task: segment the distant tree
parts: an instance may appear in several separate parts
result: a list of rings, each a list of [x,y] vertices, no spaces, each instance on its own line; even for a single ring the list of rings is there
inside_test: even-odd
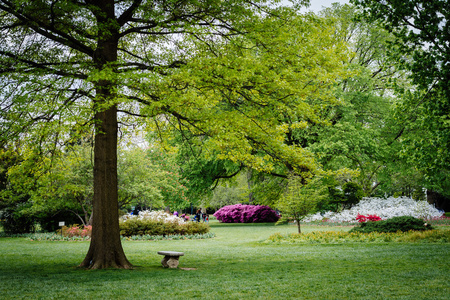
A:
[[[301,233],[301,228],[300,223],[303,218],[309,214],[315,212],[319,203],[327,198],[327,188],[321,183],[319,178],[310,179],[306,181],[302,178],[291,174],[288,179],[288,183],[284,193],[276,203],[276,207],[281,211],[283,218],[291,218],[297,223],[298,233]]]

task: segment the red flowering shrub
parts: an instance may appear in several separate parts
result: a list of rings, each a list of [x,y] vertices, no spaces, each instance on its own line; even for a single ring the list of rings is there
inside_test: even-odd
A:
[[[91,236],[92,228],[92,226],[85,226],[82,228],[75,224],[76,225],[72,225],[69,227],[65,227],[67,226],[62,227],[62,235],[69,237],[75,237],[73,236],[82,237]]]
[[[369,215],[365,216],[360,214],[358,214],[356,218],[356,219],[359,223],[363,223],[369,221],[380,221],[382,220],[379,216],[375,215]]]
[[[253,205],[247,205],[237,204],[223,207],[217,211],[214,215],[218,220],[224,223],[255,223],[270,222],[274,222],[278,221],[279,217],[276,212],[267,206]]]

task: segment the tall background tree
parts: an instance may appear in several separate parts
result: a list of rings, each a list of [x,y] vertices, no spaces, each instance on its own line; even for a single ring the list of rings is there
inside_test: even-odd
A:
[[[326,187],[322,184],[318,183],[321,179],[317,176],[311,180],[307,178],[307,182],[303,179],[291,174],[288,178],[285,190],[277,203],[277,208],[280,209],[283,218],[294,220],[297,225],[298,233],[301,233],[301,227],[300,222],[307,215],[316,211],[321,201],[325,199],[327,195]]]

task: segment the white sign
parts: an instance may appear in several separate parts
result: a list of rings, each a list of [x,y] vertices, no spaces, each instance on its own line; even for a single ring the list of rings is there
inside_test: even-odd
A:
[[[59,222],[59,226],[62,226],[60,227],[65,226],[65,222],[63,221],[61,222]]]

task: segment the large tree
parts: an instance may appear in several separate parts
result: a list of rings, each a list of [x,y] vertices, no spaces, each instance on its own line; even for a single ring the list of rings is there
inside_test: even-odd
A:
[[[279,115],[297,115],[301,126],[318,120],[314,109],[334,103],[329,87],[341,73],[346,51],[344,45],[333,40],[330,25],[310,17],[299,18],[294,10],[276,7],[270,1],[171,0],[163,1],[129,0],[40,0],[36,1],[0,0],[0,64],[2,109],[0,118],[3,141],[17,137],[24,141],[31,140],[43,156],[51,155],[55,149],[95,128],[93,219],[93,229],[90,247],[80,267],[97,268],[132,268],[122,249],[118,225],[117,146],[118,129],[135,122],[134,117],[153,118],[155,126],[163,136],[165,126],[188,129],[195,135],[203,135],[211,146],[220,151],[220,157],[238,160],[261,170],[270,170],[277,162],[287,162],[299,172],[310,172],[317,167],[309,152],[302,148],[285,146],[280,140],[286,129],[279,121]],[[319,100],[311,104],[312,97]],[[254,154],[264,152],[264,156]]]

